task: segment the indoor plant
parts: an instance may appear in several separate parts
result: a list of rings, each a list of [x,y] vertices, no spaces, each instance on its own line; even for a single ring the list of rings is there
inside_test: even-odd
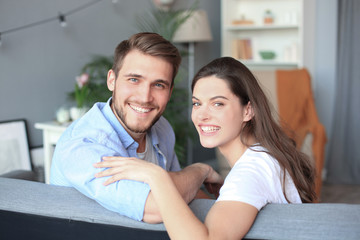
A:
[[[111,95],[111,93],[108,89],[106,83],[108,70],[112,68],[112,57],[96,55],[91,58],[91,60],[82,67],[80,76],[76,77],[76,82],[75,86],[74,91],[70,92],[69,96],[72,100],[76,102],[76,106],[72,107],[70,110],[71,119],[74,120],[83,115],[94,103],[99,102],[106,102]]]
[[[75,77],[76,81],[75,85],[74,96],[76,102],[76,106],[71,107],[70,110],[70,116],[72,120],[75,120],[79,118],[85,114],[88,109],[88,108],[85,104],[85,102],[89,94],[90,89],[89,88],[88,83],[89,85],[89,74],[85,73],[80,74],[82,75]]]

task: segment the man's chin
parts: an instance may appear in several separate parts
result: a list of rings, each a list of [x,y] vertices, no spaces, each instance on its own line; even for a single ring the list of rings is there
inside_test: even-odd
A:
[[[152,125],[145,126],[141,127],[137,126],[131,126],[127,125],[127,127],[131,132],[136,133],[145,133],[150,129]]]
[[[144,129],[136,129],[130,128],[129,130],[134,133],[141,134],[142,133],[146,133],[149,129],[150,128]]]

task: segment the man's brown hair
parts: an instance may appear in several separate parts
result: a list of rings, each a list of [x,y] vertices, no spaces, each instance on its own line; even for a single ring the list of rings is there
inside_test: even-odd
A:
[[[173,67],[173,73],[171,87],[172,87],[174,83],[174,79],[178,71],[181,61],[181,57],[179,52],[177,48],[169,41],[165,39],[157,33],[143,32],[132,35],[128,40],[122,41],[115,49],[114,57],[114,61],[112,69],[114,72],[117,79],[120,68],[121,69],[125,56],[132,50],[137,50],[141,52],[155,57],[159,57],[170,63]]]

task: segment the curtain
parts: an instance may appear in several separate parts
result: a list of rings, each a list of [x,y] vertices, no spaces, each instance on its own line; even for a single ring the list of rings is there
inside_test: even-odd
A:
[[[327,182],[332,183],[360,184],[360,0],[339,0],[338,5],[339,9],[338,20],[338,49],[336,101],[335,105],[332,131],[332,135],[330,139],[327,166]]]

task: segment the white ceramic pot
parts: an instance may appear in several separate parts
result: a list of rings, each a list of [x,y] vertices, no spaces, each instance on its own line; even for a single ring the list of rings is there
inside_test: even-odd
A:
[[[71,108],[70,109],[70,116],[73,121],[78,119],[82,117],[88,110],[88,108],[86,107],[79,108],[77,107],[73,107]]]
[[[61,124],[65,123],[70,121],[70,113],[68,109],[63,107],[61,108],[56,112],[56,116],[57,122],[59,122]]]

